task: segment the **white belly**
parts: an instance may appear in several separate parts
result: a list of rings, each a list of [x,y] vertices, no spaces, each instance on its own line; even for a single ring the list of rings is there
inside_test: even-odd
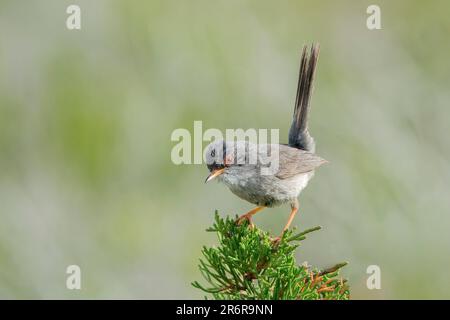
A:
[[[285,179],[280,179],[274,176],[263,176],[250,174],[234,175],[230,176],[226,175],[221,179],[229,188],[232,192],[241,198],[257,205],[266,206],[270,207],[280,205],[283,203],[289,202],[297,198],[300,193],[307,185],[313,175],[313,171],[308,173],[302,174]]]

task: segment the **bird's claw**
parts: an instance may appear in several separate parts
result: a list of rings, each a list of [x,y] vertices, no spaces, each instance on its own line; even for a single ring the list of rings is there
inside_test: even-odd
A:
[[[239,225],[241,225],[245,219],[248,223],[248,225],[250,228],[254,228],[255,226],[252,221],[251,216],[244,214],[246,215],[243,215],[236,220],[236,223]]]
[[[277,246],[281,241],[281,236],[276,236],[278,237],[271,238],[271,241],[274,246]]]

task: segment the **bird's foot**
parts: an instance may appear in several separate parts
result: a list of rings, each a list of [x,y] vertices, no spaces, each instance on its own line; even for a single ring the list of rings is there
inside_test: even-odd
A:
[[[239,226],[240,225],[245,221],[247,221],[250,228],[254,228],[255,226],[252,221],[252,215],[246,214],[245,214],[241,216],[236,220],[236,222]]]
[[[282,235],[272,238],[271,239],[272,243],[274,246],[278,246],[280,244],[281,240],[282,239],[284,234],[287,230],[286,228],[281,234]]]
[[[274,246],[277,246],[281,241],[282,236],[279,236],[271,238],[271,241]]]

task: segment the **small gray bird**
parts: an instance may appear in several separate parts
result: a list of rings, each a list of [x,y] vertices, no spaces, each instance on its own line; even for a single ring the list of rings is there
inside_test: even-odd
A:
[[[217,140],[208,145],[205,154],[205,159],[210,173],[205,182],[210,181],[216,177],[227,186],[235,195],[258,206],[237,219],[238,224],[245,220],[253,227],[251,219],[254,214],[267,207],[272,207],[287,203],[291,204],[291,210],[289,218],[280,237],[274,238],[277,242],[290,225],[299,208],[298,197],[301,191],[305,188],[312,177],[315,169],[328,161],[314,154],[315,148],[315,143],[308,131],[308,116],[310,108],[310,101],[313,88],[313,82],[319,51],[319,44],[312,46],[308,55],[307,45],[303,47],[295,105],[292,124],[289,133],[289,145],[279,144],[258,145],[247,141],[227,141]],[[262,169],[267,167],[271,159],[277,159],[278,167],[276,171],[270,174],[263,174]]]

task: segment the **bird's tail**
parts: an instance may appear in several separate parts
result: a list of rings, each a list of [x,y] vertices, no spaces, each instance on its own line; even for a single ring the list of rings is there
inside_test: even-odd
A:
[[[295,106],[293,117],[293,121],[289,133],[289,145],[296,148],[312,152],[314,152],[315,144],[313,139],[308,131],[308,116],[310,108],[310,101],[313,89],[313,81],[319,53],[319,45],[317,44],[312,45],[309,54],[306,45],[303,48],[300,65],[300,69]]]

